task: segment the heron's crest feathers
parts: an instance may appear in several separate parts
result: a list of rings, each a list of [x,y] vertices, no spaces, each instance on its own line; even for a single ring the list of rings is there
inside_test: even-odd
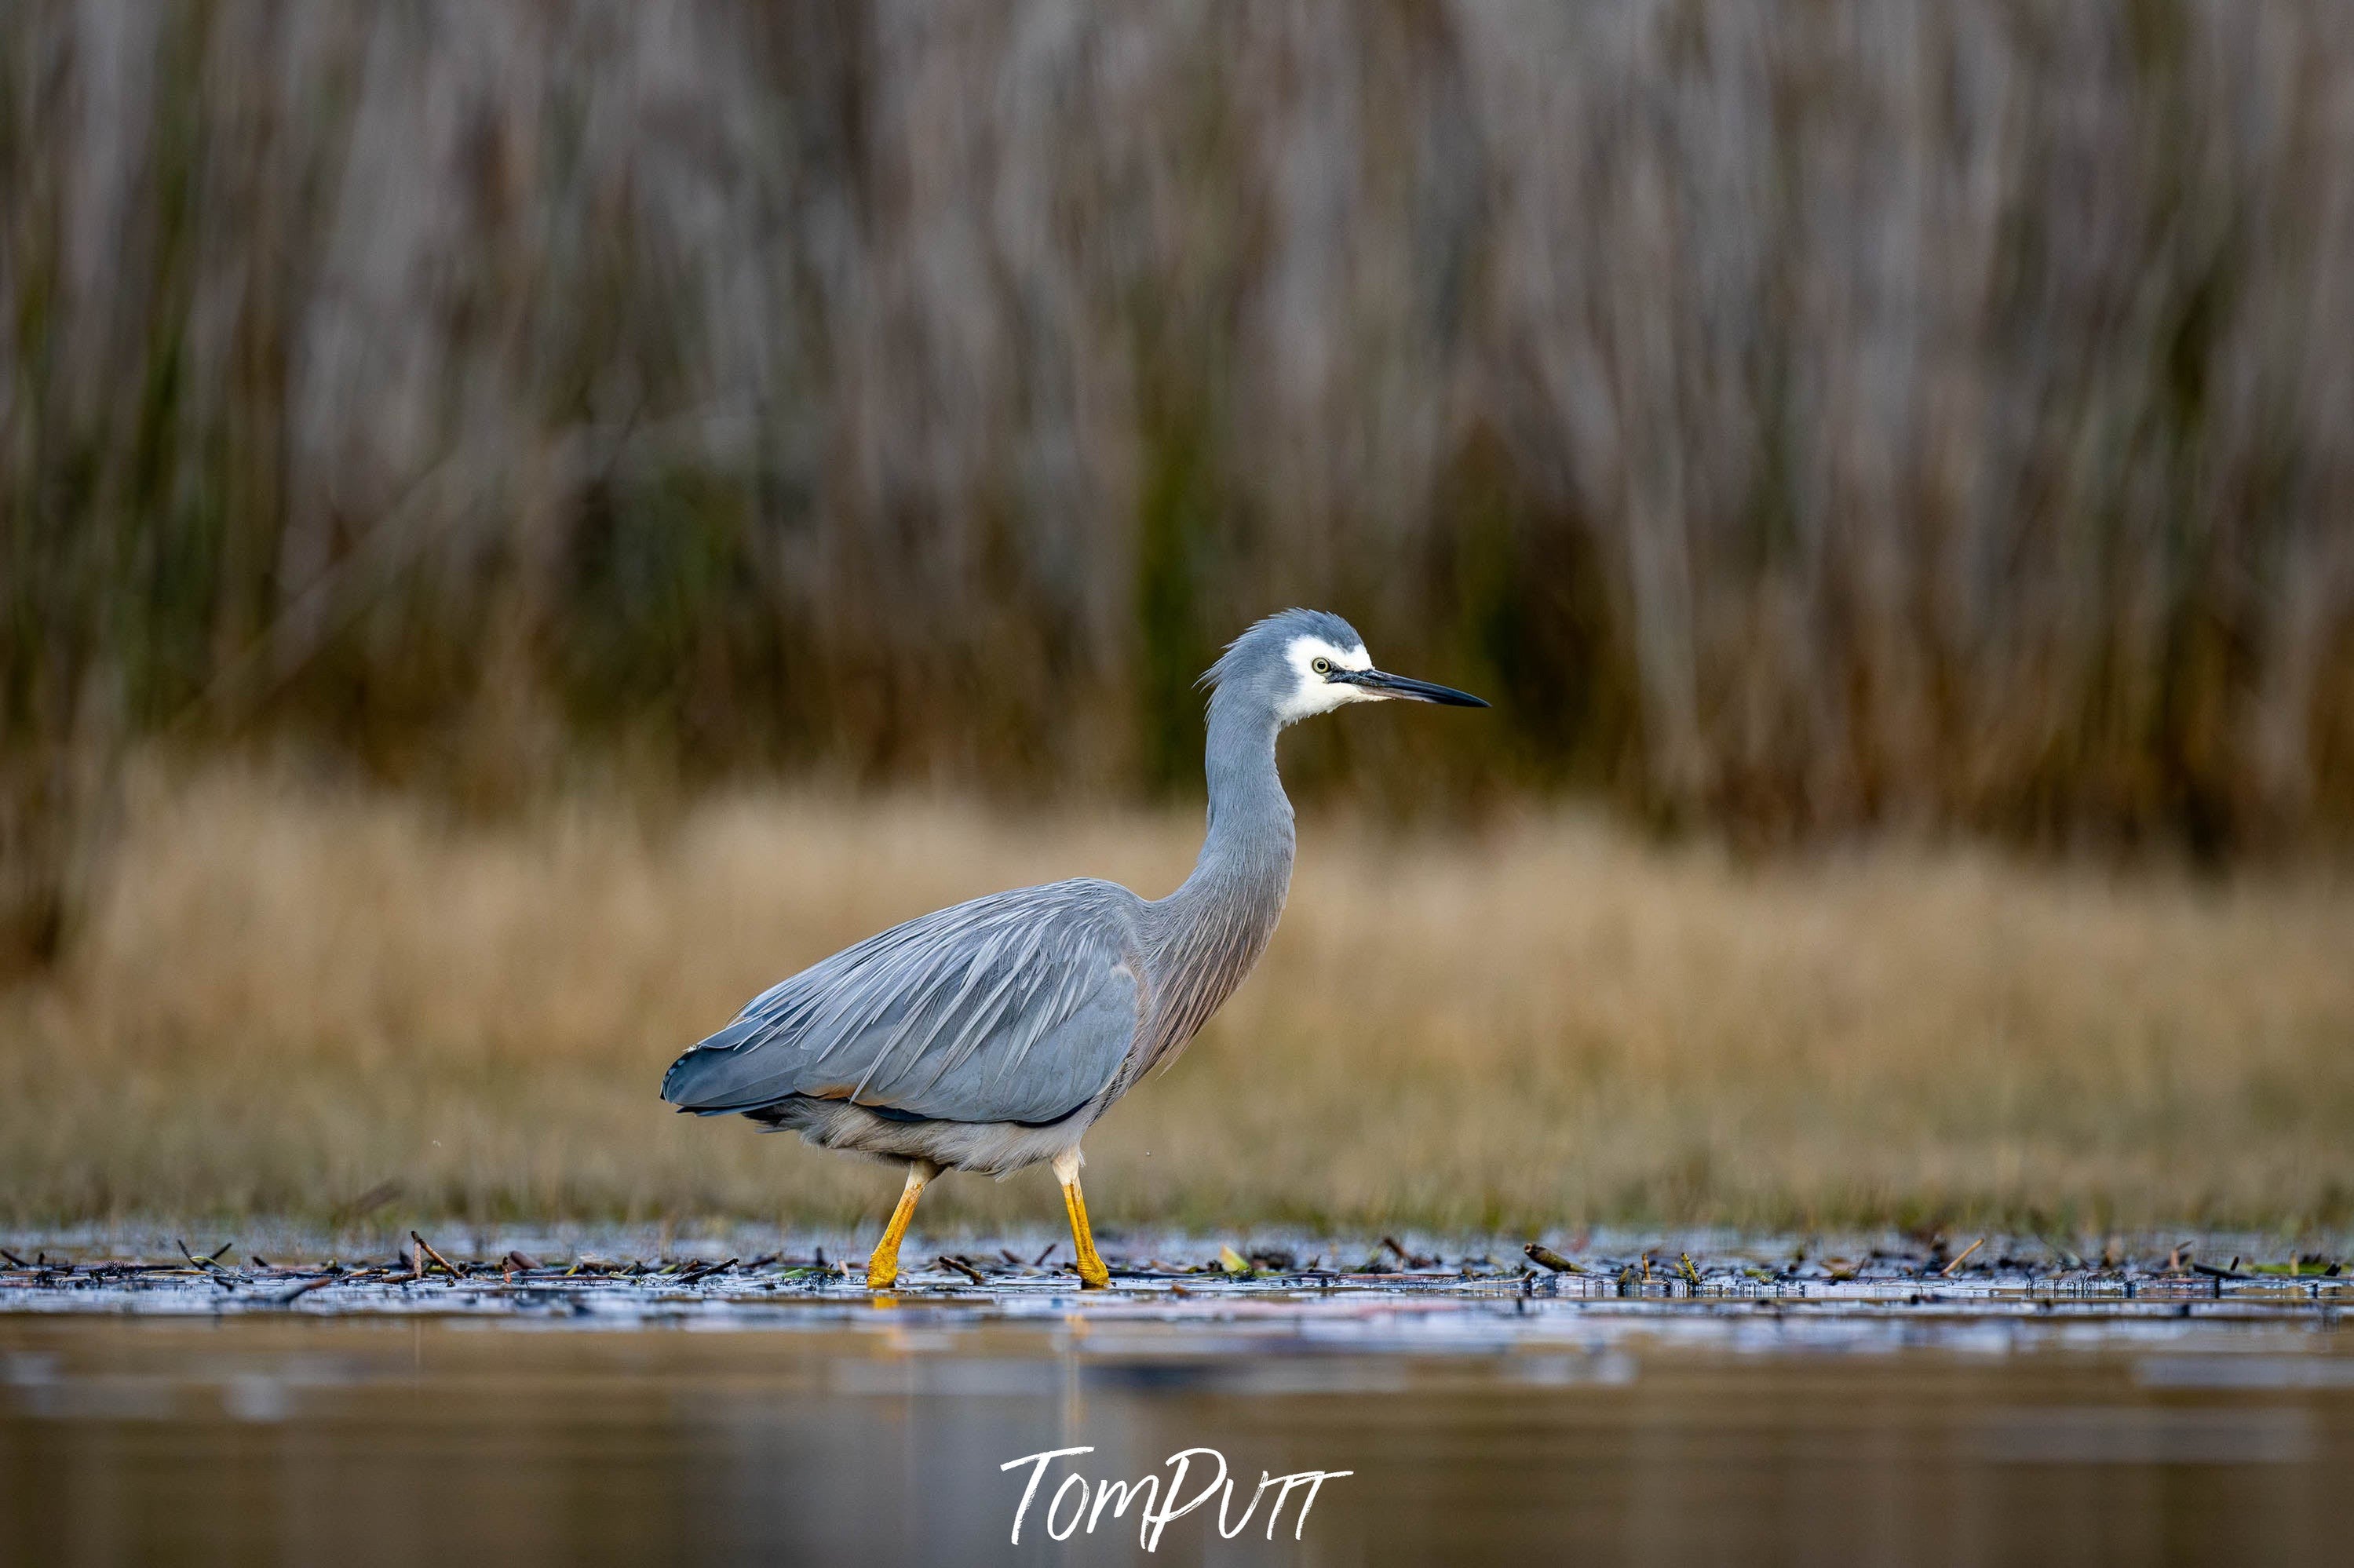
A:
[[[1363,640],[1350,623],[1335,613],[1302,608],[1293,608],[1273,613],[1254,623],[1226,646],[1220,657],[1196,680],[1197,688],[1215,691],[1248,678],[1285,671],[1283,653],[1296,637],[1311,636],[1343,649],[1363,646]]]

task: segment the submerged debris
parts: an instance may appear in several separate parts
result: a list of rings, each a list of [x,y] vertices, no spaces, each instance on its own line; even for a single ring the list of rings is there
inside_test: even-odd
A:
[[[2044,1241],[1978,1237],[1949,1258],[1940,1241],[1871,1245],[1692,1237],[1681,1242],[1580,1236],[1567,1253],[1532,1240],[1508,1263],[1498,1262],[1487,1239],[1426,1255],[1384,1236],[1367,1257],[1357,1244],[1326,1245],[1304,1266],[1305,1246],[1221,1244],[1205,1258],[1200,1243],[1165,1236],[1109,1257],[1116,1288],[1093,1301],[1152,1299],[1513,1298],[1662,1308],[1854,1310],[1958,1315],[2055,1311],[2186,1315],[2218,1311],[2336,1310],[2354,1303],[2354,1282],[2340,1254],[2296,1248],[2270,1263],[2252,1257],[2259,1243],[2154,1243],[2144,1251],[2115,1244],[2085,1254]],[[413,1230],[403,1247],[380,1262],[230,1263],[233,1243],[202,1255],[175,1238],[176,1257],[101,1257],[78,1263],[42,1247],[0,1247],[0,1312],[95,1310],[143,1312],[652,1312],[822,1298],[842,1304],[866,1297],[856,1255],[830,1261],[825,1253],[633,1256],[620,1245],[543,1262],[540,1249],[476,1245],[481,1257],[445,1253]],[[1018,1244],[943,1253],[904,1274],[894,1297],[970,1299],[977,1289],[1004,1303],[1061,1298],[1076,1290],[1073,1269],[1049,1263],[1058,1249]],[[1355,1268],[1321,1266],[1334,1253],[1365,1257]],[[2198,1261],[2199,1252],[2231,1259],[2228,1266]],[[301,1249],[268,1242],[281,1260]]]

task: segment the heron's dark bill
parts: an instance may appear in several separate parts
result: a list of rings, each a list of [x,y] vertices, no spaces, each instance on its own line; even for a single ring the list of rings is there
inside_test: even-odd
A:
[[[1361,686],[1394,697],[1439,705],[1485,708],[1490,706],[1485,700],[1457,689],[1373,670],[1358,671],[1334,670],[1329,679]]]

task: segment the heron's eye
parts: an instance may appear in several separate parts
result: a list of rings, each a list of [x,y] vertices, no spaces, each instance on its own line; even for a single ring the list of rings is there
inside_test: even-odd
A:
[[[1331,662],[1328,658],[1319,657],[1312,661],[1311,667],[1314,673],[1320,675],[1329,675],[1333,668]]]

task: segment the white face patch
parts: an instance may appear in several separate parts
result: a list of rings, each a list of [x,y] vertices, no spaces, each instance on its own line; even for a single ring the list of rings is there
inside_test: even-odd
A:
[[[1293,639],[1286,650],[1286,658],[1298,682],[1292,693],[1278,706],[1278,722],[1288,725],[1353,702],[1378,700],[1384,694],[1352,684],[1331,682],[1314,667],[1320,659],[1335,668],[1360,671],[1373,668],[1369,653],[1361,644],[1344,650],[1321,638],[1305,635]]]

